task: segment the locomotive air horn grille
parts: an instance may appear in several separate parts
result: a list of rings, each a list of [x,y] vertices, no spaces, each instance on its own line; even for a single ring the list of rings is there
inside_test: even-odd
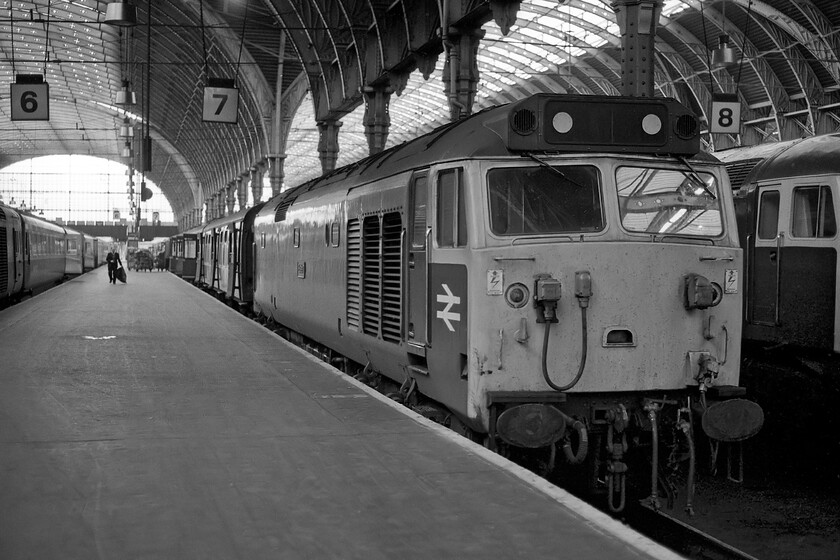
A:
[[[531,133],[536,129],[537,123],[537,119],[535,113],[529,109],[521,109],[512,114],[511,120],[511,128],[516,132],[523,135]]]
[[[675,129],[675,132],[677,136],[683,139],[689,139],[695,137],[697,130],[697,119],[691,115],[682,115],[677,118]]]

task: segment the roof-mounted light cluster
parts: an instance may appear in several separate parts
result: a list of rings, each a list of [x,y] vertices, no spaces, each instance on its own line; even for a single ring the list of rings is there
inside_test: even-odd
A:
[[[662,98],[643,98],[539,94],[509,105],[509,119],[508,146],[513,151],[597,151],[693,155],[700,151],[700,129],[697,117],[675,100]]]

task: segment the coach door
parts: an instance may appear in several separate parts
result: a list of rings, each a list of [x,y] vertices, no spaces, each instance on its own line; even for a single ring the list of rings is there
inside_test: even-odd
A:
[[[785,233],[780,228],[781,204],[782,203],[780,185],[774,185],[770,187],[761,188],[758,194],[758,211],[756,232],[754,232],[755,246],[751,264],[751,305],[750,312],[751,322],[760,325],[775,327],[779,321],[780,270],[779,265],[780,253],[783,246]]]
[[[410,213],[407,234],[407,311],[406,340],[410,352],[424,357],[428,338],[428,252],[430,248],[429,234],[431,230],[427,220],[428,196],[428,174],[424,172],[412,177],[409,190],[409,203]]]

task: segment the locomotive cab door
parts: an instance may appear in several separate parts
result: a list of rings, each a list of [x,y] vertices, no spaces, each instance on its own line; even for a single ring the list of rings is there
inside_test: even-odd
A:
[[[407,317],[406,340],[410,353],[424,357],[428,339],[428,252],[430,248],[430,237],[431,229],[427,220],[428,196],[428,172],[421,172],[412,177],[409,189],[409,204],[410,212],[407,235]]]

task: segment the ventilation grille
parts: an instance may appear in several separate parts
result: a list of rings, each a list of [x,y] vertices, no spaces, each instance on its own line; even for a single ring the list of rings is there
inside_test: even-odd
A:
[[[378,216],[365,218],[363,225],[362,251],[363,255],[363,291],[362,296],[363,308],[362,327],[365,334],[378,335],[379,327],[381,292],[381,267],[379,238],[380,234],[380,224]]]
[[[8,266],[9,260],[7,240],[7,225],[3,222],[0,226],[0,295],[3,295],[7,293],[9,288],[8,281]],[[1,208],[0,210],[0,221],[5,222],[6,218],[5,213]]]
[[[280,222],[286,220],[286,215],[288,208],[292,205],[296,198],[286,198],[278,204],[275,210],[275,222]]]
[[[524,135],[532,133],[537,128],[537,119],[535,113],[529,109],[521,109],[512,114],[511,119],[511,128],[519,134]]]
[[[729,175],[732,189],[736,190],[743,185],[747,177],[754,168],[764,160],[761,158],[756,158],[730,163],[725,165],[727,171]]]
[[[360,224],[359,220],[348,220],[347,263],[347,327],[397,344],[402,338],[402,323],[401,308],[402,288],[401,241],[402,225],[399,211],[380,216],[368,216]]]
[[[401,234],[402,227],[400,215],[396,212],[384,215],[382,227],[382,321],[382,338],[387,341],[394,342],[399,342],[401,338]]]
[[[694,138],[697,133],[698,127],[698,120],[692,115],[682,115],[677,118],[675,129],[675,132],[678,137],[685,140]]]
[[[361,276],[361,249],[360,226],[358,219],[348,220],[347,243],[347,323],[349,328],[358,331],[360,327]]]

